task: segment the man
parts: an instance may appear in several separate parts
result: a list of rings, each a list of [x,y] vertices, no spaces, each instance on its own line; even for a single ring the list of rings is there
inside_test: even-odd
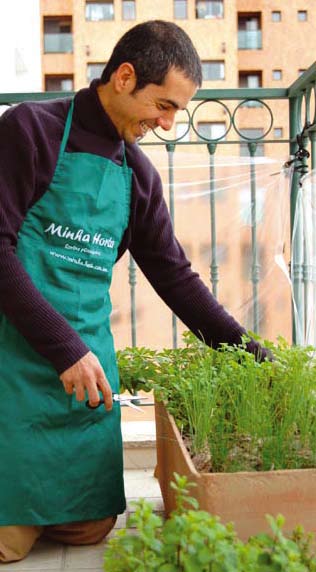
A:
[[[160,177],[136,143],[149,131],[159,126],[166,130],[171,128],[177,111],[185,108],[201,83],[200,60],[188,36],[175,24],[162,21],[150,21],[134,27],[118,42],[100,80],[93,81],[89,88],[80,90],[73,99],[63,99],[39,103],[24,103],[6,112],[0,122],[1,155],[0,160],[0,352],[1,374],[0,431],[1,470],[0,475],[0,563],[22,559],[41,534],[68,544],[86,544],[98,542],[111,530],[118,514],[125,510],[119,404],[112,404],[112,393],[120,390],[109,318],[111,310],[109,291],[113,265],[128,248],[159,295],[193,332],[215,347],[222,342],[239,343],[244,330],[216,301],[191,267],[174,235],[162,192]],[[86,393],[92,406],[97,406],[102,393],[106,409],[87,409],[84,403]],[[264,350],[251,340],[247,348],[254,353]]]

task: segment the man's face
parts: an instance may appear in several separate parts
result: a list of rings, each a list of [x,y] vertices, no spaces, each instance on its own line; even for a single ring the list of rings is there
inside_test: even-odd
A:
[[[117,94],[116,101],[112,98],[111,109],[106,108],[120,136],[128,143],[133,143],[145,136],[148,131],[160,127],[165,130],[170,130],[173,124],[177,110],[185,109],[196,91],[197,86],[180,71],[178,69],[172,68],[167,74],[162,85],[149,84],[142,89],[133,93],[136,83],[136,78],[135,74],[124,85]]]

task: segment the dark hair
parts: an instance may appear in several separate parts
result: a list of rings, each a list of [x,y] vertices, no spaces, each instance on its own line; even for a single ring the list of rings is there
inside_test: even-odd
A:
[[[135,91],[143,88],[150,83],[162,85],[166,75],[172,67],[182,71],[187,78],[191,80],[197,86],[201,87],[202,79],[201,62],[196,50],[185,31],[174,23],[161,20],[151,20],[135,26],[125,33],[117,43],[107,64],[101,76],[101,83],[108,83],[112,74],[124,61],[132,64],[135,70],[137,81]]]

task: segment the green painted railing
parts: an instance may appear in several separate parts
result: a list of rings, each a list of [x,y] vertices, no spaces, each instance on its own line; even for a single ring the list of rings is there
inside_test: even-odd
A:
[[[304,238],[303,218],[296,217],[300,195],[303,191],[300,182],[301,177],[311,169],[316,169],[316,102],[316,62],[288,89],[290,117],[290,150],[292,156],[297,153],[300,145],[302,151],[301,168],[294,173],[291,192],[291,217],[292,249],[292,266],[291,270],[294,295],[293,322],[293,342],[304,343],[306,335],[307,322],[310,318],[307,310],[307,302],[309,285],[312,281],[315,298],[316,282],[316,272],[315,257],[311,269],[307,256]],[[310,160],[308,165],[308,159],[304,150],[310,152]],[[293,229],[296,221],[296,232],[293,236]],[[299,143],[296,137],[299,133]]]
[[[296,217],[297,202],[301,191],[300,179],[308,169],[314,169],[316,164],[316,64],[316,62],[288,88],[280,89],[231,89],[199,90],[193,100],[187,113],[187,129],[181,137],[173,140],[167,139],[158,132],[154,141],[146,142],[141,145],[156,145],[165,147],[168,158],[169,208],[172,221],[174,221],[175,200],[174,195],[174,153],[179,146],[205,145],[209,154],[210,192],[211,260],[210,269],[210,279],[213,293],[216,297],[219,278],[216,225],[216,205],[215,192],[216,170],[215,157],[221,146],[247,144],[249,156],[249,185],[251,196],[251,237],[252,259],[251,276],[253,304],[253,330],[259,333],[259,305],[258,298],[259,274],[257,224],[257,200],[256,163],[254,159],[258,146],[264,143],[282,143],[285,147],[284,155],[289,154],[295,167],[291,186],[291,237]],[[304,256],[304,240],[302,232],[296,233],[292,240],[291,273],[294,301],[293,308],[296,318],[293,322],[293,342],[303,342],[306,320],[306,299],[308,287],[311,281],[315,284],[315,302],[316,300],[316,263],[312,269]],[[202,106],[210,102],[214,102],[225,110],[226,128],[221,137],[211,140],[199,133],[196,117]],[[262,108],[268,115],[268,127],[262,136],[250,139],[237,127],[237,114],[240,107],[254,107],[253,113]],[[289,126],[289,137],[276,139],[269,137],[273,125],[278,125],[271,108],[274,102],[282,101],[282,109],[287,106]],[[133,346],[137,343],[136,303],[137,286],[136,267],[135,263],[130,256],[129,279],[131,298],[131,333]],[[27,100],[38,100],[56,97],[67,97],[72,93],[47,93],[0,94],[0,105],[8,105]],[[177,321],[173,315],[172,321],[173,345],[177,346]],[[187,132],[193,133],[196,141],[186,141]],[[298,227],[304,223],[297,221]],[[315,219],[315,237],[316,235],[316,217]]]

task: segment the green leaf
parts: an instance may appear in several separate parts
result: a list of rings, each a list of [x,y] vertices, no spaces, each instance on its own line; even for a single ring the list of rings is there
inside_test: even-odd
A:
[[[179,572],[179,567],[175,565],[171,564],[164,564],[158,568],[158,572]]]

